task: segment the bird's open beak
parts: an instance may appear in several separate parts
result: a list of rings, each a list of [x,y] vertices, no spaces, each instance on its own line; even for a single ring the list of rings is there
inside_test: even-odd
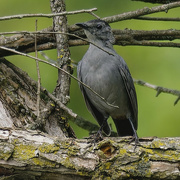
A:
[[[87,24],[83,23],[76,23],[76,25],[84,29],[87,29],[88,28]]]

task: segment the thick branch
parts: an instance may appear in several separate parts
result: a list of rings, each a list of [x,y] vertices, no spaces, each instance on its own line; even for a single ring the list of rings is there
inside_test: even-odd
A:
[[[27,179],[31,177],[31,179],[43,178],[51,180],[58,178],[59,179],[66,177],[67,180],[73,177],[79,179],[109,179],[113,180],[122,179],[154,179],[152,180],[161,179],[180,179],[180,174],[179,166],[180,158],[179,152],[180,148],[180,138],[146,138],[140,139],[140,144],[134,153],[134,145],[128,143],[128,137],[124,138],[106,138],[97,144],[89,144],[87,140],[69,139],[63,140],[33,131],[26,132],[21,130],[4,130],[0,129],[0,175],[9,178],[13,177],[20,178],[24,173]]]

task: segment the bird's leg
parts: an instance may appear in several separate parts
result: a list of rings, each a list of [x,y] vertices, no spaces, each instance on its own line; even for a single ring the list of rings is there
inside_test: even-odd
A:
[[[88,142],[90,143],[94,143],[94,144],[104,139],[103,138],[102,132],[103,128],[106,123],[106,120],[104,120],[96,134],[91,135],[89,138],[90,139],[92,139]]]
[[[130,143],[134,141],[135,142],[135,146],[134,151],[139,143],[139,139],[136,131],[132,122],[130,118],[128,118],[128,119],[130,123],[134,133],[133,136],[132,140],[128,143]]]
[[[98,141],[103,139],[102,132],[104,126],[106,122],[107,121],[103,121],[103,122],[100,127],[95,136],[95,141],[97,141],[98,139]]]

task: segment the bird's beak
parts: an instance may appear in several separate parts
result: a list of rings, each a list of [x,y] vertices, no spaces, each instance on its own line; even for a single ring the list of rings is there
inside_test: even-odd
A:
[[[84,29],[87,29],[88,27],[88,25],[84,23],[76,23],[76,25]]]

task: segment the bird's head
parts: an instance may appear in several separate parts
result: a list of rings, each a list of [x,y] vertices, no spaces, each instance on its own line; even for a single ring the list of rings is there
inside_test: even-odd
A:
[[[111,28],[108,23],[102,20],[98,19],[94,20],[93,20],[83,23],[77,23],[76,25],[84,29],[85,31],[85,33],[89,41],[96,43],[98,42],[96,41],[101,41],[106,43],[109,42],[112,44],[115,42],[115,39],[112,32]]]

